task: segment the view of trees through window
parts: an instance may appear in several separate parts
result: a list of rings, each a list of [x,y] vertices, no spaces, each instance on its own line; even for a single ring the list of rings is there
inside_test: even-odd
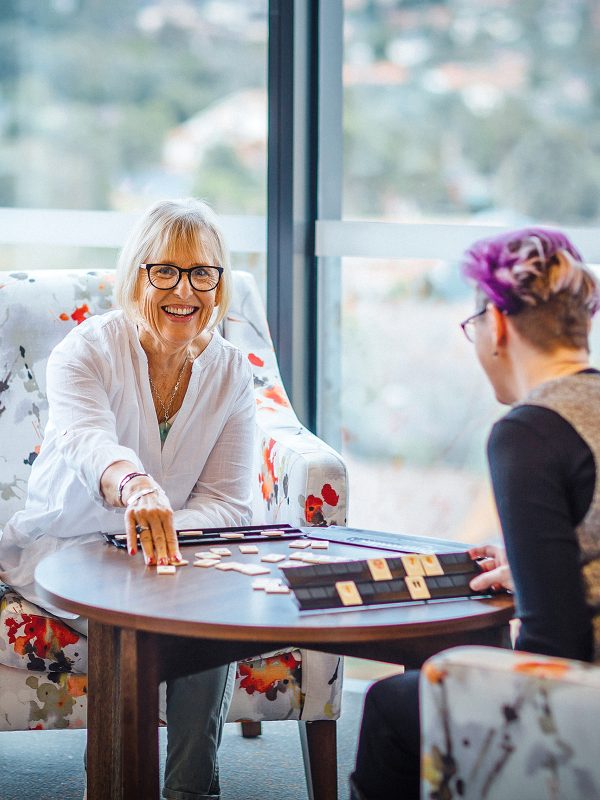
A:
[[[196,194],[207,198],[221,213],[265,213],[267,0],[202,0],[175,2],[168,0],[8,0],[0,5],[0,36],[3,43],[0,64],[0,123],[2,158],[0,170],[0,206],[135,210],[157,197]]]
[[[529,224],[596,226],[600,219],[600,93],[596,76],[600,55],[600,5],[592,0],[424,0],[344,0],[344,156],[343,203],[345,219],[374,219],[423,225],[423,243],[429,240],[428,224],[525,226]],[[343,452],[350,468],[351,524],[473,541],[487,539],[498,532],[485,468],[485,441],[492,422],[502,413],[457,323],[474,308],[470,289],[460,279],[457,263],[442,256],[438,261],[344,259],[342,267],[342,401]]]
[[[598,123],[600,93],[596,76],[600,55],[600,5],[592,0],[426,0],[345,0],[344,124],[345,134],[344,206],[346,217],[370,217],[411,221],[455,218],[512,224],[530,220],[575,225],[597,223],[600,218],[600,130]]]
[[[0,7],[0,207],[137,211],[159,198],[193,195],[206,199],[220,214],[265,214],[266,202],[266,134],[267,0],[5,0]],[[32,266],[113,266],[115,250],[52,250],[21,246],[2,253],[2,267],[14,267],[23,258]],[[263,269],[254,259],[242,259],[242,266]]]

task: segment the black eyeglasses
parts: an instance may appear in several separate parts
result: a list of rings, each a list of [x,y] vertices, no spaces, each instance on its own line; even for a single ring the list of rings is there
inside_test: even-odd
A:
[[[487,304],[486,307],[470,316],[462,322],[461,321],[460,325],[468,341],[472,343],[474,342],[475,327],[474,322],[477,318],[485,314],[488,309]]]
[[[195,291],[210,291],[216,288],[223,273],[223,267],[203,265],[185,269],[173,264],[151,263],[140,265],[140,269],[146,269],[151,285],[160,290],[169,290],[178,285],[183,274],[187,274],[190,284]]]

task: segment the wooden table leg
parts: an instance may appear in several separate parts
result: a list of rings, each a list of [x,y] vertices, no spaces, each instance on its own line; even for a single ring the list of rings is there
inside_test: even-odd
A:
[[[300,722],[299,727],[309,800],[337,800],[337,735],[336,722],[332,720],[319,720],[311,722]]]
[[[119,747],[120,727],[119,698],[119,649],[118,632],[114,628],[90,620],[88,635],[88,721],[87,744],[87,800],[106,800],[106,798],[120,798],[121,776],[121,756]]]
[[[121,740],[123,786],[122,800],[136,800],[159,797],[159,766],[158,701],[159,671],[157,647],[157,637],[147,633],[125,629],[120,632],[121,651],[120,656],[120,698],[122,721],[120,734]]]
[[[126,629],[118,629],[90,621],[89,630],[88,715],[88,741],[87,764],[88,800],[136,800],[159,797],[158,687],[158,669],[157,638],[150,634]]]

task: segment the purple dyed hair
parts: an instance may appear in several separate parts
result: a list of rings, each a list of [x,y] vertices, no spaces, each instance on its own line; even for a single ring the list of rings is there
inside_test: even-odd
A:
[[[583,260],[579,252],[565,235],[557,230],[531,227],[505,233],[476,242],[465,254],[462,263],[462,271],[499,309],[508,314],[518,313],[525,305],[535,305],[535,301],[527,290],[533,279],[541,277],[562,256],[574,267],[583,267]],[[600,300],[597,295],[589,304],[589,309],[592,314],[597,310]]]

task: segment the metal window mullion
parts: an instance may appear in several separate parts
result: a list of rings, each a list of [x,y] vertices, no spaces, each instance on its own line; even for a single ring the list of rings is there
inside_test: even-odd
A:
[[[310,427],[314,428],[315,380],[313,369],[315,341],[314,300],[314,232],[316,209],[316,124],[315,101],[316,91],[315,66],[317,55],[314,40],[318,0],[269,0],[268,90],[268,156],[267,179],[268,187],[267,214],[267,314],[283,380],[298,416]]]

